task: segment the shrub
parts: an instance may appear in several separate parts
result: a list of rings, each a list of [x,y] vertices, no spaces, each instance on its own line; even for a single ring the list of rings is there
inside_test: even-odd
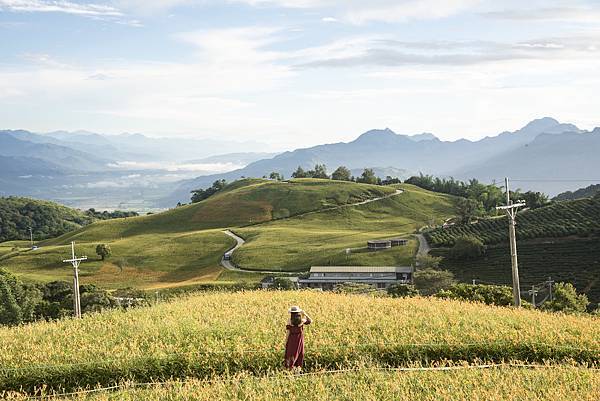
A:
[[[35,317],[35,310],[36,304],[41,300],[41,292],[36,288],[30,285],[23,284],[16,276],[4,269],[0,269],[0,325],[16,325],[28,322],[33,321]]]
[[[553,289],[553,301],[549,301],[542,304],[541,309],[552,311],[560,311],[570,313],[584,313],[589,303],[587,296],[583,294],[577,294],[575,287],[570,283],[557,283]]]
[[[485,254],[485,246],[481,240],[475,237],[471,236],[462,236],[457,238],[454,245],[450,250],[449,255],[452,259],[475,259]]]
[[[513,299],[512,288],[507,286],[487,285],[473,285],[460,283],[462,284],[456,284],[447,289],[442,290],[435,296],[442,298],[469,301],[481,302],[489,305],[508,306],[513,305]]]
[[[374,286],[369,284],[348,282],[348,283],[339,284],[334,287],[334,292],[342,294],[359,294],[366,295],[381,296],[386,293],[378,289]]]
[[[295,289],[296,287],[295,283],[290,280],[291,279],[281,277],[277,277],[273,279],[273,284],[272,288],[274,289],[281,290],[288,290]]]
[[[411,297],[419,295],[419,291],[415,287],[414,285],[400,284],[396,284],[398,285],[393,285],[387,288],[387,294],[394,298],[400,298]]]
[[[439,257],[428,255],[418,255],[416,259],[416,265],[423,269],[428,268],[437,269],[443,259],[443,257]]]
[[[456,283],[454,276],[451,272],[445,270],[423,269],[414,273],[414,284],[421,294],[426,295],[432,295],[438,293],[439,291],[450,287]]]

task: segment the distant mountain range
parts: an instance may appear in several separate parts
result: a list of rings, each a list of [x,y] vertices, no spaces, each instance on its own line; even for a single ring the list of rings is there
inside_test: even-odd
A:
[[[0,131],[0,195],[19,195],[43,197],[75,206],[94,207],[99,197],[106,200],[102,207],[127,208],[129,203],[146,207],[170,207],[179,201],[188,203],[191,190],[210,186],[217,179],[235,180],[241,177],[262,177],[276,171],[288,178],[298,166],[308,170],[318,163],[325,164],[330,172],[343,164],[356,176],[365,168],[374,168],[377,175],[403,178],[420,173],[463,179],[476,178],[485,182],[501,181],[506,175],[514,180],[514,187],[542,191],[551,195],[585,186],[585,180],[600,179],[600,127],[588,133],[575,126],[546,117],[531,122],[517,131],[503,133],[476,141],[465,140],[443,141],[430,133],[411,135],[397,134],[388,128],[366,132],[350,142],[327,144],[275,154],[265,152],[267,145],[250,142],[239,143],[205,139],[173,138],[150,138],[140,134],[103,135],[84,131],[68,132],[62,131],[40,134],[22,130]],[[215,171],[236,170],[211,174],[210,170]]]
[[[168,201],[187,201],[190,190],[210,185],[216,179],[233,180],[242,177],[260,177],[274,171],[288,177],[299,166],[307,170],[317,163],[326,165],[330,172],[342,164],[353,170],[369,167],[388,166],[408,172],[430,174],[461,179],[476,178],[486,182],[499,181],[505,176],[532,180],[518,182],[518,186],[524,189],[533,189],[553,194],[580,186],[576,181],[560,182],[555,180],[593,179],[600,167],[600,158],[594,155],[600,154],[600,130],[586,132],[571,124],[564,124],[548,117],[533,121],[515,132],[504,132],[496,136],[473,141],[463,139],[456,141],[441,141],[432,134],[400,135],[389,129],[367,131],[352,142],[329,144],[295,150],[249,164],[245,168],[222,174],[204,176],[182,182],[178,189]]]
[[[176,138],[151,138],[138,134],[104,135],[83,131],[72,132],[58,131],[42,134],[21,130],[0,130],[0,196],[14,195],[29,196],[58,201],[71,206],[87,208],[92,207],[111,209],[118,208],[139,210],[156,208],[156,199],[165,197],[175,189],[174,182],[199,175],[230,170],[275,154],[262,152],[256,153],[247,152],[231,154],[226,152],[246,150],[264,150],[267,145],[250,142],[238,142]],[[189,161],[185,160],[200,157],[211,157],[215,159]]]

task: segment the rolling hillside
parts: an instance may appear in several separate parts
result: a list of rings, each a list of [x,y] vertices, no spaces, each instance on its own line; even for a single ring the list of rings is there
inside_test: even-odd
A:
[[[230,271],[225,274],[219,264],[223,253],[234,245],[234,241],[221,231],[227,227],[257,239],[249,241],[250,252],[242,254],[251,267],[265,268],[276,265],[295,270],[299,264],[305,270],[314,259],[324,264],[350,243],[376,238],[381,235],[408,233],[428,219],[418,207],[419,202],[423,202],[426,213],[442,213],[445,218],[449,210],[448,204],[438,204],[439,200],[447,197],[429,194],[425,191],[408,188],[405,194],[358,206],[339,209],[334,208],[396,194],[396,188],[327,180],[303,179],[281,182],[257,179],[247,179],[233,183],[217,194],[201,202],[153,215],[97,222],[59,237],[42,242],[39,250],[33,251],[7,252],[0,260],[0,266],[6,267],[26,279],[46,281],[70,278],[71,271],[61,260],[67,255],[70,241],[77,241],[79,254],[85,253],[90,258],[81,265],[82,283],[95,283],[107,287],[135,287],[152,288],[177,286],[217,280],[228,280],[234,276]],[[275,238],[279,245],[277,252],[256,252],[264,238],[277,234],[277,223],[286,224],[292,224],[287,232],[296,231],[292,225],[307,226],[296,232],[295,239]],[[318,254],[311,247],[289,242],[313,240],[316,231],[327,218],[330,231],[320,234],[329,239],[330,252]],[[95,254],[95,246],[99,243],[108,243],[112,250],[112,256],[103,263]],[[378,227],[376,216],[379,203],[394,219]],[[418,211],[413,211],[407,206],[414,201]],[[412,251],[405,251],[404,260],[410,259]],[[399,198],[406,198],[406,206],[399,202]],[[290,260],[288,264],[279,263],[281,259]],[[355,220],[362,215],[362,220]]]
[[[380,201],[349,208],[343,208],[302,216],[298,218],[273,222],[237,229],[236,233],[247,240],[246,244],[234,254],[234,262],[247,269],[292,270],[306,270],[312,265],[320,264],[331,265],[396,265],[411,266],[418,244],[411,234],[419,228],[432,222],[439,224],[453,214],[453,198],[447,195],[437,194],[406,184],[394,186],[404,192]],[[381,252],[370,252],[365,249],[367,240],[372,239],[390,238],[399,236],[411,238],[408,246],[395,248]],[[352,248],[351,254],[346,254],[346,248]]]

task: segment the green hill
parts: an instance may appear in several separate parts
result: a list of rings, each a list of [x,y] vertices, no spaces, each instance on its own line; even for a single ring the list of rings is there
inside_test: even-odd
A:
[[[224,274],[219,262],[224,252],[234,245],[234,241],[220,231],[225,228],[241,231],[265,232],[265,239],[279,223],[297,221],[299,226],[307,225],[307,229],[298,233],[296,238],[310,237],[318,226],[318,220],[328,218],[333,238],[344,234],[345,239],[336,239],[331,245],[337,254],[348,242],[348,238],[365,230],[377,231],[370,234],[362,232],[362,238],[376,238],[381,235],[409,232],[429,218],[422,213],[449,213],[449,204],[437,204],[439,200],[449,198],[431,194],[421,190],[411,189],[402,195],[359,206],[334,209],[338,207],[396,194],[396,188],[328,180],[304,179],[281,182],[266,180],[247,179],[236,182],[204,201],[152,215],[96,222],[53,239],[42,242],[40,249],[33,251],[22,249],[18,252],[6,251],[0,255],[0,266],[7,268],[25,279],[45,281],[70,278],[70,267],[60,261],[69,254],[69,242],[76,241],[78,254],[85,254],[90,258],[81,265],[82,283],[93,283],[108,287],[127,287],[157,288],[193,284],[206,281],[240,279],[231,272]],[[307,246],[302,249],[286,249],[288,241],[279,237],[283,258],[287,255],[298,256],[305,267],[315,252]],[[103,263],[95,254],[95,246],[99,243],[108,243],[112,250],[112,256]],[[389,216],[396,216],[384,226],[377,227],[376,204],[387,209]],[[272,259],[255,256],[261,266],[272,266]],[[406,198],[407,205],[415,200],[415,212],[398,202],[398,198]],[[319,261],[326,263],[328,256],[323,254]],[[426,208],[419,210],[421,200]],[[296,267],[295,261],[289,266]]]
[[[600,196],[600,184],[591,184],[593,185],[573,191],[568,191],[558,194],[554,199],[559,201],[572,200],[596,196]]]
[[[419,242],[411,236],[417,229],[432,222],[438,224],[453,214],[453,197],[435,193],[407,184],[392,186],[402,191],[402,194],[371,203],[348,208],[340,208],[302,216],[297,218],[278,221],[238,229],[234,231],[248,242],[233,254],[234,263],[247,269],[292,270],[305,270],[314,264],[337,265],[411,265]],[[365,249],[367,240],[397,237],[410,237],[409,246],[396,247],[386,251],[372,252]],[[345,253],[347,248],[353,248],[350,254]]]
[[[94,219],[80,211],[51,202],[21,197],[0,197],[0,243],[5,241],[30,239],[29,227],[32,227],[33,237],[37,241],[58,236],[90,223]]]

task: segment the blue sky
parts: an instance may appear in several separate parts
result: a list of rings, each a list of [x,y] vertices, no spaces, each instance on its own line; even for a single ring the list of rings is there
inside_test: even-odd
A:
[[[588,0],[505,0],[226,0],[96,0],[90,1],[0,0],[0,119],[3,128],[24,128],[39,132],[82,129],[106,133],[135,132],[165,136],[190,136],[263,141],[277,149],[348,140],[369,129],[389,127],[399,133],[431,132],[443,139],[476,138],[518,128],[535,117],[550,116],[590,129],[599,123],[597,94],[600,88],[600,2]]]

